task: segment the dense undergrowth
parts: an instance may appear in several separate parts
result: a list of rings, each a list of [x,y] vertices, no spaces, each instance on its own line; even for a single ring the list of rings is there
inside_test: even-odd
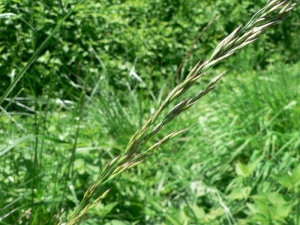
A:
[[[201,29],[218,14],[224,15],[197,42],[195,52],[184,65],[177,81],[182,79],[195,61],[211,52],[217,42],[256,10],[251,1],[226,1],[217,1],[213,4],[206,1],[192,1],[188,4],[178,1],[154,1],[107,1],[103,4],[90,2],[83,5],[68,19],[60,33],[55,36],[1,107],[0,136],[0,224],[56,224],[70,213],[83,197],[84,193],[97,179],[105,164],[123,152],[131,136],[145,121],[162,102],[163,97],[170,89],[176,69]],[[137,167],[126,172],[104,187],[112,189],[103,201],[88,213],[83,224],[275,224],[300,224],[299,200],[300,170],[299,161],[300,139],[300,109],[299,105],[300,69],[297,36],[299,19],[293,15],[282,24],[272,30],[258,42],[215,69],[212,74],[228,70],[217,89],[205,96],[200,103],[183,114],[159,133],[151,142],[155,143],[172,131],[188,127],[188,131],[157,149],[150,157]],[[71,3],[59,5],[60,1],[40,3],[30,2],[22,8],[22,2],[10,1],[1,4],[2,13],[13,12],[29,23],[36,31],[19,19],[7,15],[0,19],[1,27],[7,36],[0,41],[2,47],[1,70],[6,77],[1,82],[3,93],[18,71],[49,33],[55,22],[71,8]],[[189,92],[197,92],[200,83]]]
[[[203,28],[218,15],[222,17],[196,41],[195,49],[191,57],[185,64],[184,70],[179,74],[182,79],[194,64],[208,56],[220,40],[230,33],[238,26],[247,22],[259,8],[265,5],[266,1],[218,0],[213,2],[193,0],[187,1],[179,0],[175,1],[171,0],[164,1],[156,0],[143,1],[127,0],[108,0],[99,2],[89,1],[79,4],[77,8],[66,20],[63,26],[54,36],[40,54],[34,65],[29,70],[26,75],[13,91],[14,95],[27,96],[33,96],[32,92],[38,95],[46,94],[53,98],[59,98],[75,100],[81,88],[86,81],[85,77],[90,75],[87,92],[91,91],[100,74],[106,74],[108,81],[117,91],[121,97],[129,76],[134,77],[134,71],[144,82],[133,79],[130,84],[141,89],[150,90],[156,95],[164,83],[174,75],[177,68]],[[8,86],[16,77],[20,69],[41,45],[61,19],[79,2],[74,0],[66,1],[56,0],[54,1],[1,1],[0,6],[0,27],[1,31],[0,46],[1,55],[0,60],[2,79],[0,87],[1,96]],[[270,30],[254,44],[255,54],[247,57],[252,61],[253,68],[263,68],[270,63],[284,62],[293,63],[299,60],[299,16],[296,12],[285,21]],[[228,66],[233,67],[234,63],[228,61]],[[14,103],[11,107],[19,109]],[[19,94],[21,88],[25,89]],[[150,92],[144,91],[145,95]]]
[[[189,126],[188,132],[177,141],[174,140],[162,147],[151,157],[137,168],[126,173],[106,187],[113,187],[107,198],[97,207],[88,214],[90,218],[83,224],[96,224],[116,220],[140,224],[185,224],[196,224],[196,220],[201,224],[226,224],[230,223],[247,224],[261,221],[262,224],[282,224],[283,220],[291,224],[298,224],[298,203],[300,171],[299,164],[300,133],[299,82],[299,63],[292,66],[288,65],[269,66],[267,70],[258,72],[233,73],[224,78],[221,86],[213,93],[204,98],[201,104],[185,114],[172,125],[173,130]],[[83,193],[97,178],[107,160],[112,159],[122,152],[128,140],[144,116],[141,111],[150,113],[152,104],[148,101],[125,108],[109,98],[103,103],[98,95],[93,102],[86,103],[79,126],[81,132],[76,136],[77,122],[76,111],[52,104],[51,110],[42,111],[37,115],[18,115],[2,116],[2,124],[6,127],[1,140],[10,148],[6,154],[2,155],[1,192],[2,215],[11,214],[3,220],[5,225],[19,220],[24,222],[35,215],[38,221],[31,220],[33,224],[53,222],[61,209],[68,211],[83,197]],[[76,156],[71,173],[68,167],[70,153],[77,138]],[[39,136],[25,136],[24,133],[35,134],[35,123],[39,124]],[[139,101],[138,95],[128,90],[132,102]],[[108,104],[113,113],[105,114],[106,110],[103,104]],[[36,165],[33,160],[35,147],[38,155]],[[33,198],[31,189],[34,181],[36,186]],[[161,138],[169,132],[167,127],[161,134]],[[70,180],[64,180],[68,172],[72,174]],[[67,185],[64,201],[61,202],[65,186]]]

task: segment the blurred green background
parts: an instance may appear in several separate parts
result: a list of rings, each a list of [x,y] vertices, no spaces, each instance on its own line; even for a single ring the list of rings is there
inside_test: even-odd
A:
[[[161,103],[166,94],[187,75],[191,68],[200,60],[208,59],[216,45],[239,25],[245,24],[267,1],[151,0],[111,0],[95,1],[53,0],[33,1],[8,0],[0,2],[0,96],[4,96],[8,89],[10,93],[0,106],[0,224],[55,224],[69,214],[82,198],[84,193],[96,180],[104,165],[123,151],[130,138]],[[285,21],[268,30],[259,40],[207,73],[207,77],[227,71],[218,88],[165,128],[147,146],[175,130],[188,127],[189,131],[179,138],[169,142],[136,168],[124,173],[106,186],[113,188],[107,197],[93,210],[89,212],[83,224],[266,224],[300,224],[299,200],[300,176],[299,156],[300,144],[300,109],[299,105],[300,89],[300,19],[298,5]],[[26,64],[57,25],[76,5],[73,11],[14,88],[9,88]],[[194,50],[175,77],[176,71],[194,43]],[[198,40],[197,37],[205,26],[217,16],[220,16]],[[192,91],[197,92],[197,84]]]

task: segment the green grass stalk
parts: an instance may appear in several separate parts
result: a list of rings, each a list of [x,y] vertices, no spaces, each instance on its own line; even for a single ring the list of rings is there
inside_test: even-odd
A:
[[[296,4],[288,0],[281,1],[277,0],[267,1],[265,6],[256,13],[244,27],[240,26],[236,29],[216,47],[209,60],[197,64],[190,72],[184,81],[183,81],[172,90],[156,112],[131,138],[123,154],[117,157],[106,165],[102,171],[99,178],[86,192],[82,200],[70,216],[66,223],[59,223],[70,225],[79,224],[88,210],[94,207],[102,199],[108,194],[109,190],[105,190],[103,194],[95,200],[92,198],[102,190],[102,186],[126,170],[131,168],[137,165],[150,155],[152,150],[158,147],[170,139],[177,136],[187,129],[173,132],[143,152],[139,151],[140,146],[149,140],[163,128],[167,124],[198,102],[198,100],[213,90],[218,82],[225,73],[222,73],[211,80],[207,86],[197,94],[191,97],[188,97],[178,103],[167,113],[165,117],[158,122],[162,114],[171,103],[177,100],[181,97],[203,76],[206,71],[215,65],[223,61],[235,53],[257,40],[266,30],[284,20],[288,14]]]

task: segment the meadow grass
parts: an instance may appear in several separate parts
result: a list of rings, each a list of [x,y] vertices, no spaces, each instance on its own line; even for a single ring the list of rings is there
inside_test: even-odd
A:
[[[266,29],[277,24],[285,18],[288,12],[292,10],[295,5],[288,1],[269,1],[265,6],[257,12],[245,26],[240,26],[236,29],[222,41],[218,45],[213,52],[209,60],[197,64],[189,73],[186,78],[173,89],[163,101],[157,110],[138,130],[131,138],[125,149],[124,153],[121,154],[108,163],[102,170],[98,180],[86,191],[82,200],[70,216],[67,224],[78,224],[89,210],[96,206],[108,193],[110,189],[103,191],[104,185],[126,170],[130,169],[143,162],[145,158],[152,154],[152,151],[171,139],[186,131],[186,129],[177,130],[170,133],[145,151],[142,151],[138,148],[148,141],[162,129],[166,125],[173,120],[183,112],[187,110],[195,104],[200,99],[214,89],[217,83],[224,74],[223,72],[210,81],[205,88],[193,96],[180,101],[163,116],[163,119],[160,118],[170,104],[179,99],[201,78],[208,69],[226,59],[241,49],[256,41]],[[99,196],[94,201],[95,195]],[[97,194],[102,193],[100,196]]]
[[[135,222],[139,224],[198,224],[228,224],[228,219],[233,224],[249,224],[255,220],[269,225],[268,220],[279,224],[282,220],[292,224],[298,224],[297,198],[299,194],[298,179],[291,181],[290,175],[298,165],[300,141],[299,118],[299,63],[294,65],[285,65],[269,66],[266,71],[238,73],[233,71],[224,78],[221,87],[202,100],[202,104],[188,111],[172,125],[173,130],[186,126],[191,127],[186,135],[163,146],[137,168],[130,170],[106,186],[111,192],[104,201],[90,211],[84,224],[118,224],[131,224]],[[73,179],[65,180],[72,143],[75,133],[76,124],[72,110],[60,111],[58,105],[48,102],[52,110],[48,114],[39,141],[38,151],[42,158],[36,180],[38,187],[35,192],[33,205],[30,181],[32,181],[32,150],[37,140],[30,138],[16,141],[17,137],[25,137],[23,133],[33,133],[32,126],[34,119],[32,115],[11,115],[15,120],[14,124],[9,117],[2,116],[2,122],[7,129],[1,140],[14,148],[1,157],[3,168],[1,175],[1,212],[3,224],[10,224],[19,221],[28,222],[33,214],[38,219],[31,224],[47,223],[56,224],[61,206],[67,212],[71,210],[83,196],[83,190],[92,185],[107,162],[122,153],[128,139],[138,124],[120,126],[118,131],[111,129],[112,121],[116,123],[124,116],[120,113],[125,109],[131,121],[138,121],[136,117],[140,109],[125,107],[115,108],[114,121],[99,112],[102,104],[99,100],[86,105],[86,110],[82,119],[77,142]],[[283,204],[269,204],[265,210],[257,200],[266,198],[268,193],[273,200]],[[150,112],[151,108],[150,99],[143,103],[144,110]],[[168,127],[155,139],[158,140],[168,134]],[[62,196],[65,181],[68,188],[62,203]],[[138,96],[132,91],[132,101],[138,100]],[[14,140],[14,144],[9,144],[9,140]],[[278,214],[276,218],[270,211]],[[254,217],[261,214],[262,219]],[[24,128],[17,127],[16,123]]]
[[[54,224],[70,212],[75,205],[79,208],[70,217],[69,224],[80,222],[83,216],[87,216],[85,224],[97,224],[101,219],[103,224],[133,224],[239,224],[257,222],[279,224],[283,221],[293,224],[298,224],[299,218],[297,197],[298,193],[298,169],[297,165],[299,145],[299,108],[297,101],[299,86],[297,82],[299,65],[290,66],[276,65],[261,73],[249,72],[226,78],[220,89],[204,98],[201,105],[190,108],[197,100],[213,88],[219,77],[204,87],[204,91],[191,98],[184,99],[175,107],[166,107],[169,103],[181,95],[191,87],[190,93],[196,93],[199,89],[192,85],[202,76],[201,72],[229,56],[244,43],[248,44],[257,38],[266,27],[253,31],[250,23],[249,30],[239,28],[217,48],[210,60],[196,66],[193,73],[163,102],[158,100],[155,104],[161,106],[156,114],[142,126],[145,116],[151,116],[153,104],[149,99],[142,99],[128,86],[127,101],[133,103],[125,107],[116,97],[108,84],[101,81],[101,91],[95,87],[93,97],[84,97],[84,86],[81,99],[76,102],[53,101],[48,97],[32,99],[35,115],[12,114],[3,110],[2,121],[5,126],[3,137],[4,144],[1,153],[3,164],[2,180],[1,219],[6,224],[17,221],[32,224]],[[156,125],[150,133],[145,133],[165,109],[170,110],[162,115],[167,119],[161,123],[166,127],[161,130],[162,126]],[[178,142],[164,143],[170,138],[185,127],[190,128]],[[147,156],[150,151],[153,156],[149,158],[138,167],[126,172]],[[137,148],[142,142],[147,153],[135,155]],[[127,145],[127,141],[138,127],[142,128]],[[145,142],[155,135],[156,146]],[[122,176],[110,182],[112,176],[118,175],[122,171]],[[189,108],[180,118],[174,118]],[[153,147],[160,147],[161,151],[153,151]],[[105,179],[98,180],[101,172]],[[46,109],[42,109],[42,104],[46,104]],[[116,163],[105,164],[111,160]],[[171,125],[166,123],[174,119]],[[108,194],[103,200],[103,193]],[[90,186],[87,193],[83,192]],[[269,4],[278,2],[273,0]],[[83,198],[83,204],[79,202]]]

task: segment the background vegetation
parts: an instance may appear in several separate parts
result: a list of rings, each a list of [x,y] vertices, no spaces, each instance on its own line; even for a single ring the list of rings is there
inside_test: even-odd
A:
[[[164,95],[175,85],[184,78],[195,63],[201,59],[206,59],[217,44],[221,40],[239,25],[248,21],[266,2],[240,1],[236,0],[226,1],[161,1],[157,0],[139,1],[86,1],[78,6],[76,1],[14,1],[0,2],[0,70],[1,76],[0,93],[2,97],[18,74],[63,17],[77,4],[77,8],[66,20],[29,69],[1,105],[0,135],[0,224],[55,224],[70,213],[82,198],[88,187],[94,183],[106,162],[120,154],[124,149],[132,135],[160,104]],[[227,69],[227,75],[223,78],[220,86],[206,97],[197,105],[159,133],[153,143],[173,130],[189,127],[189,132],[159,148],[156,153],[136,168],[125,173],[106,186],[113,189],[98,207],[88,213],[85,224],[300,224],[299,199],[300,170],[299,161],[300,139],[300,111],[299,102],[300,62],[299,16],[297,7],[285,21],[270,30],[257,42],[208,73],[216,74]],[[195,48],[193,53],[184,64],[179,74],[175,76],[178,67],[195,41]],[[197,37],[203,28],[218,15],[222,16],[198,40]]]

